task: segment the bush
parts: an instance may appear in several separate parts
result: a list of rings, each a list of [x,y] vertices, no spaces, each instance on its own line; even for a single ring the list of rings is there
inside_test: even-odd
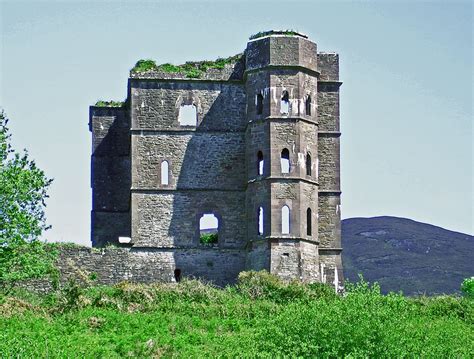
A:
[[[243,54],[238,54],[225,58],[219,58],[214,61],[208,61],[186,62],[185,64],[175,65],[168,63],[157,65],[155,61],[151,60],[139,60],[131,70],[131,72],[137,73],[141,73],[149,71],[161,71],[167,73],[180,73],[184,75],[188,78],[200,78],[208,69],[224,69],[226,65],[236,63],[242,58]]]
[[[465,278],[461,286],[461,290],[463,294],[464,295],[469,298],[473,298],[474,300],[474,277]]]
[[[248,271],[239,273],[237,287],[240,293],[252,299],[264,299],[274,301],[277,303],[285,303],[297,301],[311,301],[320,298],[332,299],[336,297],[334,290],[326,284],[317,283],[313,284],[305,284],[299,281],[291,281],[287,283],[283,282],[276,276],[271,274],[266,271]]]
[[[457,296],[441,295],[443,296],[429,297],[425,297],[425,296],[412,299],[412,302],[417,306],[417,310],[433,318],[454,317],[474,323],[474,303],[467,299],[461,298]]]
[[[119,101],[109,100],[111,101],[98,100],[95,104],[96,107],[121,107],[126,103],[123,101]]]
[[[148,59],[144,59],[137,61],[137,62],[131,71],[134,72],[140,73],[142,72],[146,72],[151,70],[155,70],[157,67],[156,63],[154,60]]]
[[[218,241],[218,234],[216,233],[211,233],[209,234],[201,234],[200,237],[200,243],[205,244],[216,244]]]

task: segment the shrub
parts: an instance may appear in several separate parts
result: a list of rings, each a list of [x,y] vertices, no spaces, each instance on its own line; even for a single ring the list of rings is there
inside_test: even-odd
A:
[[[132,283],[125,281],[123,281],[114,286],[115,289],[114,296],[127,303],[135,302],[136,303],[148,303],[154,301],[154,296],[153,289],[150,285]]]
[[[239,54],[225,58],[219,58],[214,61],[207,61],[187,62],[181,65],[175,65],[168,63],[157,65],[155,61],[151,60],[139,60],[131,70],[131,72],[137,73],[141,73],[149,71],[161,71],[167,73],[180,73],[184,75],[188,78],[199,78],[209,69],[224,69],[226,64],[232,64],[237,62],[242,58],[243,54]]]
[[[119,101],[109,100],[111,101],[98,100],[95,104],[96,107],[121,107],[124,105],[124,101]]]
[[[474,322],[474,302],[464,299],[459,298],[461,297],[450,295],[441,295],[443,296],[429,297],[424,297],[415,298],[411,301],[417,306],[418,310],[434,318],[437,317],[441,318],[444,317],[455,317],[464,320]]]
[[[237,287],[240,293],[252,299],[264,299],[274,301],[277,303],[285,303],[299,301],[309,302],[319,298],[325,298],[327,299],[334,298],[336,295],[333,289],[327,285],[319,283],[311,284],[305,284],[299,281],[292,281],[285,283],[276,276],[271,274],[266,271],[248,271],[239,273]]]
[[[155,70],[157,67],[156,63],[154,60],[148,59],[140,59],[131,70],[133,72],[141,73],[142,72],[146,72],[151,70]]]
[[[201,234],[200,237],[200,243],[205,244],[216,244],[218,241],[218,234],[216,233],[211,233],[209,234]]]
[[[465,278],[461,286],[461,290],[463,294],[464,295],[469,298],[473,298],[474,300],[474,277]]]

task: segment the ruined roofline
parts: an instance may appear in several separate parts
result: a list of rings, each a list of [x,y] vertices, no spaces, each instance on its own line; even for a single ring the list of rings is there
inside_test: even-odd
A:
[[[249,37],[249,42],[262,39],[263,38],[271,36],[296,36],[301,37],[305,39],[309,39],[307,35],[297,31],[291,30],[269,30],[267,31],[259,32]]]
[[[240,53],[236,55],[224,58],[219,58],[213,61],[206,60],[200,61],[189,61],[183,64],[177,65],[166,63],[157,65],[155,61],[150,59],[146,60],[139,60],[130,71],[129,79],[174,79],[185,80],[224,81],[241,80],[243,71],[245,66],[245,53]]]
[[[253,45],[258,41],[270,38],[293,38],[307,41],[314,46],[314,55],[322,58],[326,61],[338,61],[338,54],[334,52],[317,52],[315,44],[305,34],[292,30],[271,30],[257,33],[257,34],[250,36],[247,47],[244,51],[236,55],[223,58],[219,58],[213,61],[188,61],[183,64],[177,65],[167,63],[159,64],[155,61],[151,59],[143,59],[138,61],[130,71],[129,75],[129,79],[138,80],[157,80],[172,81],[177,80],[181,81],[240,82],[245,81],[245,73],[254,70],[248,67],[247,52],[249,45]],[[299,66],[295,63],[287,63],[285,67],[295,66],[298,70],[307,71],[308,66]],[[319,77],[318,69],[309,67]],[[270,63],[269,66],[279,65]]]

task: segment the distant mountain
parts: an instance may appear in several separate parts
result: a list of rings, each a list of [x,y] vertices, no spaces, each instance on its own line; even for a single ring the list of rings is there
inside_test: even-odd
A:
[[[365,280],[372,282],[377,281],[381,286],[383,292],[402,290],[405,295],[424,294],[458,293],[463,279],[474,275],[474,236],[455,232],[431,225],[403,218],[383,216],[371,218],[350,218],[342,221],[343,262],[345,278],[354,281],[358,281],[358,273],[362,273]]]

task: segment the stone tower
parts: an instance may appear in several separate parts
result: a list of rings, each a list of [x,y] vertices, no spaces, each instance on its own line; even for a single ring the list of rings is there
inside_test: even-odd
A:
[[[121,107],[90,107],[90,126],[93,137],[92,172],[93,205],[92,218],[92,240],[94,247],[112,243],[128,247],[143,256],[151,256],[162,277],[178,280],[181,275],[197,276],[222,284],[233,282],[240,271],[266,269],[286,280],[295,279],[340,283],[342,279],[340,232],[339,131],[339,98],[338,55],[318,53],[316,45],[304,35],[293,32],[272,31],[259,34],[250,40],[243,55],[217,65],[201,62],[179,67],[156,66],[142,71],[132,69],[129,80],[127,102]],[[212,215],[216,222],[214,243],[203,243],[202,218]],[[192,111],[191,122],[184,121],[185,111]]]

